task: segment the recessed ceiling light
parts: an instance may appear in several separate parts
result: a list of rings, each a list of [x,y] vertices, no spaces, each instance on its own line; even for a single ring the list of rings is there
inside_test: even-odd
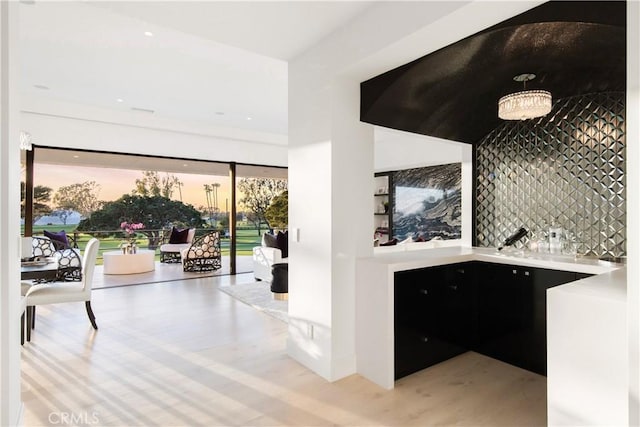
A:
[[[149,37],[153,37],[153,33],[149,31],[145,31],[144,34],[145,36]]]
[[[247,120],[252,120],[252,117],[247,117]]]
[[[33,86],[35,87],[35,88],[43,90],[49,90],[50,88],[44,85],[37,84]]]
[[[119,103],[122,103],[124,100],[122,98],[118,98],[116,101]]]

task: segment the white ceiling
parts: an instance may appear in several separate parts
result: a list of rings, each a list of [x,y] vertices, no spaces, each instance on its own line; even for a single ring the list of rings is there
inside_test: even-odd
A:
[[[287,1],[281,2],[259,1],[167,1],[111,2],[26,0],[20,4],[20,22],[21,90],[26,99],[44,98],[124,111],[136,108],[153,111],[156,117],[205,123],[284,135],[287,131],[287,62],[354,18],[373,3],[369,1]],[[146,31],[153,32],[153,37],[145,36]]]
[[[143,21],[215,41],[269,57],[287,61],[293,58],[318,42],[352,19],[373,3],[372,1],[295,1],[159,1],[137,2],[122,1],[94,2],[92,5]]]

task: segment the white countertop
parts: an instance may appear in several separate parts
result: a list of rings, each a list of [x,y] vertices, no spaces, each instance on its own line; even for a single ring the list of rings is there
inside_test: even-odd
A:
[[[494,248],[447,247],[439,248],[382,253],[378,253],[371,257],[359,259],[363,262],[386,265],[393,271],[398,271],[436,266],[469,261],[480,261],[570,271],[597,275],[625,268],[622,265],[591,258],[576,258],[572,256],[531,253],[508,249],[500,251]]]

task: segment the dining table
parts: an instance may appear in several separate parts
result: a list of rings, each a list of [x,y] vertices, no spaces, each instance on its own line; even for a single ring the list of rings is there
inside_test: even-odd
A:
[[[58,263],[56,259],[44,259],[46,260],[34,261],[25,261],[21,262],[21,280],[39,280],[52,281],[56,279],[58,272]]]

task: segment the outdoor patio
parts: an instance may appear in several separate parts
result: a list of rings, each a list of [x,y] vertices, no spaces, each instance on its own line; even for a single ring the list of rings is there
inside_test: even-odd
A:
[[[92,289],[98,289],[143,284],[148,284],[206,277],[230,275],[230,261],[229,257],[222,256],[222,268],[216,271],[199,273],[191,272],[184,272],[181,263],[162,263],[156,260],[154,271],[146,273],[132,274],[112,275],[104,274],[103,269],[103,265],[97,265],[94,274]],[[237,256],[237,262],[236,269],[237,273],[245,273],[252,272],[253,268],[252,260],[252,256]]]

